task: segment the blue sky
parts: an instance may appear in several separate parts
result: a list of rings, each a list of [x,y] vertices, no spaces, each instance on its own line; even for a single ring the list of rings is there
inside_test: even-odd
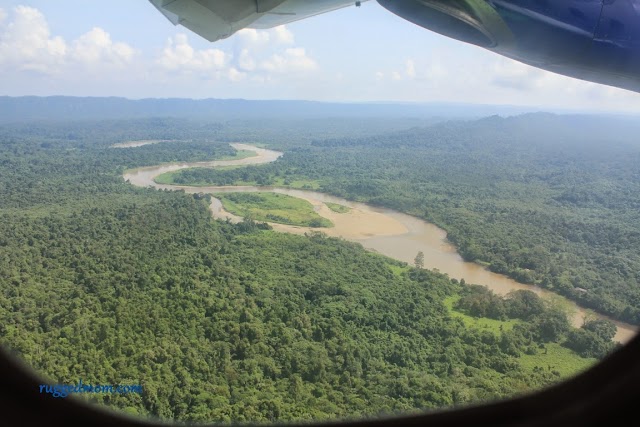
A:
[[[625,91],[552,74],[501,57],[479,48],[448,39],[420,28],[388,12],[373,1],[271,30],[244,30],[224,41],[209,43],[181,27],[174,27],[145,0],[114,0],[106,2],[79,0],[41,0],[25,1],[1,0],[0,8],[0,95],[41,95],[120,96],[134,99],[152,97],[279,99],[300,99],[347,102],[358,101],[464,102],[640,112],[640,95]]]

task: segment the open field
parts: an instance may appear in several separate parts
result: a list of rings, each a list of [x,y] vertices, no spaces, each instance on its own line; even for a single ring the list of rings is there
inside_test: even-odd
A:
[[[225,210],[235,215],[259,221],[273,222],[278,223],[298,226],[319,227],[331,227],[334,225],[327,219],[322,217],[315,212],[312,205],[308,202],[304,200],[286,195],[271,193],[219,193],[213,195],[217,198],[221,200]]]
[[[257,156],[257,155],[254,151],[244,150],[240,150],[236,151],[235,155],[229,156],[224,156],[214,160],[220,160],[224,161],[231,160],[238,160],[246,158],[253,157]]]
[[[552,342],[544,344],[544,348],[539,349],[536,355],[523,354],[516,359],[525,370],[533,371],[536,367],[546,370],[557,371],[564,378],[575,375],[585,370],[596,363],[598,359],[592,358],[585,358],[581,357],[571,350],[563,346],[559,343]],[[445,298],[444,302],[453,317],[462,319],[466,326],[491,331],[497,334],[510,330],[517,324],[524,321],[511,319],[503,321],[486,318],[479,318],[468,315],[454,309],[454,304],[460,298],[456,294]]]

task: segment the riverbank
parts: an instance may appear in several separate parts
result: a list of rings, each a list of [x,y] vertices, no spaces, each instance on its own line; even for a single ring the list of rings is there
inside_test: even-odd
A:
[[[463,279],[468,283],[484,285],[498,294],[504,295],[513,290],[524,289],[533,291],[542,297],[557,300],[569,310],[572,323],[575,327],[580,327],[586,318],[601,318],[614,322],[617,327],[616,340],[624,343],[630,340],[638,330],[635,326],[613,320],[607,317],[582,308],[570,300],[535,286],[519,283],[505,276],[490,272],[478,264],[464,261],[454,246],[446,240],[446,233],[441,229],[418,218],[385,208],[379,208],[308,190],[250,186],[203,186],[199,187],[159,184],[154,181],[155,177],[167,172],[196,167],[210,167],[261,164],[277,160],[283,153],[243,144],[231,144],[235,149],[255,151],[256,156],[238,160],[186,163],[143,168],[125,173],[124,179],[137,186],[173,190],[183,190],[188,193],[265,192],[283,194],[303,199],[311,203],[316,213],[332,222],[334,227],[321,230],[330,236],[339,237],[360,243],[366,248],[398,260],[411,263],[418,252],[422,251],[425,256],[425,268],[436,269],[452,278]],[[210,206],[214,217],[236,221],[241,219],[224,210],[220,201],[215,199]],[[317,229],[281,224],[272,224],[277,231],[301,234]],[[351,209],[348,213],[336,213],[327,206],[327,202],[341,205]]]

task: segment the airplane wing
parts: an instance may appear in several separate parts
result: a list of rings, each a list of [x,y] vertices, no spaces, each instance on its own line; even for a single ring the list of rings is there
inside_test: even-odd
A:
[[[380,5],[395,14],[417,25],[446,36],[487,49],[496,53],[539,68],[576,78],[640,92],[640,0],[376,0]],[[173,23],[182,25],[210,41],[226,38],[243,28],[268,28],[349,6],[360,5],[361,1],[345,0],[149,0]]]
[[[360,5],[361,1],[345,0],[151,0],[149,1],[175,25],[179,24],[187,28],[211,42],[226,38],[244,28],[250,28],[261,29],[270,28],[338,9],[349,6]]]

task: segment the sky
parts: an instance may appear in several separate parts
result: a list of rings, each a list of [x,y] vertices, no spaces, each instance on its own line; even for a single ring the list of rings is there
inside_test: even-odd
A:
[[[561,76],[518,63],[477,47],[449,39],[421,28],[390,13],[373,1],[363,2],[361,8],[351,7],[269,30],[242,30],[226,40],[210,43],[180,26],[175,27],[146,0],[89,1],[85,0],[0,0],[0,95],[18,96],[29,95],[114,96],[130,98],[197,98],[292,99],[344,102],[452,102],[521,105],[546,108],[617,111],[640,113],[640,94]]]

